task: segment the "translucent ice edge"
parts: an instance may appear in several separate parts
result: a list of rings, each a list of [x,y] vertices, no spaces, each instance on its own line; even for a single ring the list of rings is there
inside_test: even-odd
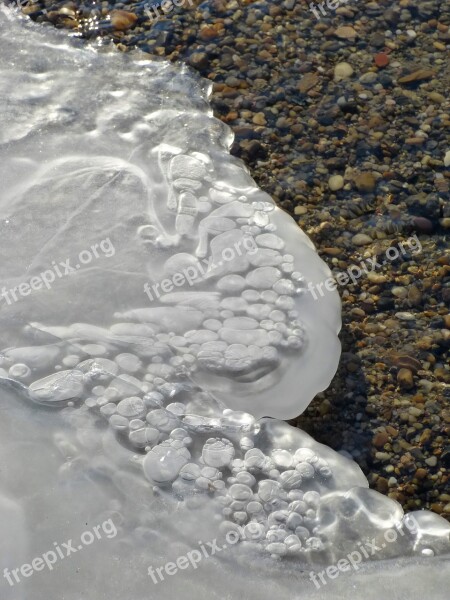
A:
[[[2,374],[0,437],[4,465],[0,486],[0,568],[15,568],[92,526],[112,518],[118,535],[100,547],[88,549],[12,587],[3,579],[1,599],[62,597],[76,600],[83,596],[117,598],[203,598],[347,598],[354,593],[377,599],[389,590],[399,599],[420,598],[432,588],[434,599],[444,598],[448,587],[449,526],[442,518],[422,510],[405,517],[399,504],[371,490],[358,466],[286,424],[260,416],[290,417],[300,412],[333,375],[338,357],[339,304],[334,293],[314,302],[304,286],[323,280],[329,274],[304,234],[255,185],[241,163],[226,154],[232,139],[228,129],[210,116],[207,101],[210,86],[181,67],[78,47],[58,33],[33,26],[2,10],[0,14],[1,226],[2,284],[11,295],[1,304]],[[142,288],[151,274],[155,283],[192,265],[206,254],[219,263],[223,250],[251,238],[255,245],[181,295],[171,292],[150,306]],[[201,559],[201,564],[154,581],[152,571],[208,544],[217,543],[222,550]],[[100,255],[76,273],[60,277],[55,268],[96,245]],[[53,268],[54,279],[47,287],[22,295],[17,287]]]

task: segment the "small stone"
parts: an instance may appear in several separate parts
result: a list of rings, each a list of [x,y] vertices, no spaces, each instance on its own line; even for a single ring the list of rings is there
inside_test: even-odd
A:
[[[361,246],[369,244],[373,241],[371,237],[366,234],[360,233],[353,235],[352,240],[353,244],[357,246]]]
[[[444,163],[445,167],[449,167],[450,165],[450,149],[448,150],[447,150],[444,156]]]
[[[389,279],[384,275],[379,273],[373,272],[369,272],[367,276],[367,279],[371,282],[375,284],[380,284],[384,283]]]
[[[411,370],[406,368],[401,368],[397,375],[397,380],[401,388],[408,390],[412,389],[414,386],[413,374]]]
[[[206,53],[202,52],[193,52],[190,56],[188,60],[189,64],[193,67],[199,69],[205,69],[208,67],[209,63],[208,56]]]
[[[298,88],[301,93],[306,93],[311,89],[316,86],[319,81],[319,77],[317,73],[306,73],[302,78],[298,84]]]
[[[266,125],[267,123],[264,113],[260,112],[255,114],[254,115],[252,120],[254,124],[259,125]]]
[[[433,102],[437,104],[441,104],[445,101],[445,97],[444,95],[434,91],[432,91],[428,93],[428,98]]]
[[[298,216],[300,216],[305,214],[309,211],[308,210],[306,207],[302,206],[296,206],[294,210],[294,214]]]
[[[354,176],[354,182],[357,189],[362,192],[370,192],[374,190],[376,183],[375,177],[372,173],[368,172],[362,172]]]
[[[349,39],[353,40],[357,37],[357,33],[353,27],[349,26],[341,26],[336,29],[334,33],[338,38],[345,39]]]
[[[426,469],[422,468],[418,468],[415,474],[415,477],[420,480],[426,478],[427,474],[427,473]]]
[[[377,432],[373,438],[372,443],[376,448],[383,448],[385,444],[389,441],[389,437],[387,433],[385,432]]]
[[[114,29],[120,31],[124,31],[132,27],[136,22],[138,18],[134,13],[122,10],[115,9],[111,11],[110,16],[111,23]]]
[[[328,181],[328,185],[331,191],[337,191],[343,188],[344,184],[344,178],[340,175],[334,175],[330,177]]]
[[[392,359],[393,364],[397,367],[401,369],[402,368],[408,369],[415,373],[422,369],[422,365],[419,360],[406,354],[398,354],[400,355],[395,355]]]
[[[375,63],[377,67],[382,68],[388,65],[390,60],[388,55],[386,53],[382,52],[375,55],[374,60]]]
[[[345,79],[350,78],[354,71],[353,68],[349,63],[345,62],[341,62],[336,65],[334,69],[334,81],[338,82]]]
[[[377,73],[372,71],[363,74],[359,79],[360,82],[367,85],[371,85],[377,81],[378,77]]]
[[[431,233],[433,230],[433,223],[428,219],[424,217],[418,216],[417,216],[412,219],[412,223],[413,223],[416,230],[420,232],[427,233]]]
[[[398,84],[406,84],[424,80],[431,79],[435,75],[434,71],[427,69],[420,69],[398,79]]]
[[[431,467],[435,467],[437,464],[437,458],[436,456],[432,456],[426,459],[425,458],[425,463],[429,466]]]

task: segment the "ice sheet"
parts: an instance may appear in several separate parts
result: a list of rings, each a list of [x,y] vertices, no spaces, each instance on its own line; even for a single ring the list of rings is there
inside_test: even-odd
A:
[[[6,9],[0,9],[0,271],[2,294],[0,301],[0,449],[1,599],[96,598],[143,600],[147,598],[300,598],[316,599],[379,598],[383,593],[402,600],[446,597],[448,586],[449,525],[441,518],[425,511],[405,517],[399,504],[371,490],[358,466],[278,419],[297,416],[332,379],[339,357],[340,308],[337,293],[329,290],[315,300],[307,287],[324,281],[330,273],[298,226],[255,184],[242,163],[229,155],[232,133],[213,117],[207,101],[211,86],[183,67],[85,46],[53,30],[32,25]]]

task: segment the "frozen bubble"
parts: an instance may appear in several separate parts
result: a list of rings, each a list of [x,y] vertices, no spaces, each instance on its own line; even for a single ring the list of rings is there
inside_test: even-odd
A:
[[[302,547],[302,543],[298,536],[293,534],[288,536],[287,536],[284,541],[284,542],[290,551],[299,551]]]
[[[305,515],[308,509],[308,506],[305,501],[301,500],[294,500],[289,506],[290,510],[297,513],[301,515]]]
[[[265,267],[258,267],[249,272],[246,278],[248,285],[257,289],[268,289],[278,281],[281,277],[281,271],[275,267],[267,266]]]
[[[290,470],[283,472],[280,476],[279,480],[281,484],[284,488],[288,490],[292,490],[292,489],[300,486],[302,482],[302,475],[294,470]]]
[[[83,352],[91,356],[103,356],[108,353],[106,347],[100,344],[87,344],[83,346],[82,347]]]
[[[157,392],[149,392],[144,396],[144,400],[145,404],[148,408],[154,408],[159,407],[163,404],[164,398],[164,397],[161,393]]]
[[[250,468],[256,468],[261,469],[265,463],[266,457],[261,450],[254,448],[247,451],[245,455],[245,467]]]
[[[242,298],[243,298],[248,302],[257,302],[260,300],[261,296],[259,292],[255,290],[251,289],[247,289],[242,292]]]
[[[166,410],[173,413],[174,414],[180,416],[184,414],[185,412],[185,405],[181,403],[172,403],[168,405],[167,404]]]
[[[117,408],[116,404],[112,403],[107,403],[100,408],[100,413],[104,415],[105,417],[109,417],[115,414],[117,410]]]
[[[173,482],[176,478],[181,470],[188,462],[191,457],[189,451],[185,448],[179,449],[173,448],[169,445],[160,444],[152,449],[145,457],[143,463],[143,468],[145,476],[151,483],[162,484]]]
[[[294,457],[294,459],[299,462],[309,461],[310,459],[315,457],[315,453],[311,450],[307,448],[300,448],[295,452]]]
[[[261,480],[258,485],[258,494],[263,502],[268,502],[275,499],[279,496],[281,490],[281,486],[278,482],[270,480]]]
[[[210,438],[206,442],[202,451],[202,457],[206,465],[220,468],[229,465],[234,457],[235,451],[233,444],[227,439]]]
[[[286,320],[286,317],[285,313],[280,310],[274,310],[270,312],[269,317],[274,322],[278,323],[282,322]]]
[[[129,373],[133,373],[138,372],[142,365],[139,357],[133,354],[129,353],[123,353],[115,356],[115,361],[121,370],[125,371]]]
[[[276,449],[271,452],[271,458],[273,462],[276,467],[285,468],[289,468],[293,463],[293,457],[289,451],[280,449]]]
[[[122,416],[126,417],[131,418],[137,417],[145,415],[146,407],[144,401],[140,398],[136,396],[126,398],[119,402],[117,407],[118,413]]]
[[[143,428],[139,429],[130,432],[129,437],[130,442],[135,446],[144,448],[149,445],[155,445],[159,440],[160,436],[160,432],[156,429],[148,427]]]
[[[306,462],[301,462],[296,465],[296,469],[299,474],[305,479],[309,479],[313,477],[315,473],[315,469],[314,468],[310,463]]]
[[[241,449],[245,451],[246,451],[253,448],[254,446],[254,441],[249,437],[242,437],[239,443]]]
[[[84,388],[84,376],[82,372],[78,370],[66,370],[49,376],[34,382],[29,386],[34,395],[41,400],[55,402],[67,400],[79,397],[82,395]]]
[[[200,477],[196,479],[195,484],[198,489],[209,490],[211,483],[209,479],[205,477],[201,476]]]
[[[105,381],[118,374],[119,370],[118,365],[114,362],[108,359],[102,358],[96,358],[94,359],[89,359],[78,364],[77,368],[92,378],[101,381]]]
[[[219,478],[221,475],[220,471],[214,467],[210,467],[208,466],[201,469],[201,475],[208,478],[212,480]]]
[[[129,423],[128,419],[122,416],[116,414],[112,416],[111,416],[109,420],[110,425],[117,431],[124,431],[128,429]]]
[[[273,286],[273,290],[277,293],[281,295],[292,295],[295,293],[295,289],[294,285],[291,280],[285,279],[280,279],[280,280],[276,282]]]
[[[283,510],[276,510],[268,516],[268,525],[272,528],[276,527],[282,529],[284,533],[284,537],[286,535],[285,530],[285,524],[289,515],[289,511],[281,509]]]
[[[243,524],[248,520],[248,516],[246,512],[242,511],[237,511],[233,513],[233,518],[235,521],[237,523],[242,525]]]
[[[188,433],[185,428],[178,427],[170,432],[170,437],[174,439],[183,440],[187,437],[188,437]]]
[[[265,538],[265,528],[260,524],[256,522],[249,522],[243,529],[243,534],[245,539],[254,541],[261,540]]]
[[[101,396],[105,394],[106,390],[107,389],[103,386],[102,386],[98,385],[100,386],[95,386],[91,389],[91,393],[92,393],[97,396]]]
[[[251,515],[261,513],[263,510],[263,506],[260,502],[256,501],[250,501],[247,505],[246,509],[249,515],[250,514]]]
[[[214,331],[218,331],[222,326],[222,322],[216,319],[206,319],[203,324],[204,327],[209,330]]]
[[[235,274],[230,274],[221,278],[217,283],[217,288],[222,291],[230,293],[234,293],[241,292],[246,286],[245,280],[242,276]]]
[[[297,535],[300,540],[305,541],[310,537],[310,533],[308,529],[304,526],[300,526],[295,529],[295,535]]]
[[[229,493],[234,500],[244,501],[248,500],[253,497],[253,493],[251,488],[244,484],[237,483],[231,486],[229,490]]]
[[[62,359],[62,364],[67,367],[69,368],[73,368],[79,364],[80,360],[81,360],[79,356],[75,355],[68,355]]]
[[[237,482],[245,485],[251,487],[256,484],[256,480],[255,478],[252,474],[245,471],[242,471],[236,475],[236,478]]]
[[[22,363],[16,363],[9,369],[8,374],[11,378],[20,380],[24,380],[28,378],[31,374],[31,370],[26,364]]]
[[[265,290],[261,292],[261,298],[264,302],[273,304],[277,301],[278,297],[278,295],[272,290]]]
[[[194,481],[201,476],[201,469],[197,464],[193,463],[189,463],[181,468],[179,475],[183,480],[190,481]]]
[[[311,537],[306,540],[306,547],[311,550],[314,551],[318,551],[322,549],[323,547],[322,541],[317,537]]]
[[[310,506],[314,508],[317,508],[320,502],[320,495],[318,492],[314,491],[309,491],[304,494],[303,500]]]
[[[293,309],[295,305],[295,302],[293,298],[289,296],[284,295],[280,295],[277,300],[275,304],[278,309],[284,310],[288,310],[288,311]]]
[[[255,240],[258,246],[275,250],[282,250],[285,245],[284,241],[276,235],[272,233],[264,233],[257,236]]]
[[[295,512],[292,512],[289,516],[286,523],[287,527],[292,530],[295,531],[297,527],[301,526],[303,523],[303,517],[299,514]]]
[[[304,491],[302,490],[291,490],[293,491],[289,491],[288,496],[289,500],[294,501],[298,500],[302,500],[304,495]]]
[[[176,416],[169,413],[162,409],[156,409],[148,413],[146,418],[148,423],[157,429],[162,432],[169,433],[174,429],[179,427],[179,421]]]

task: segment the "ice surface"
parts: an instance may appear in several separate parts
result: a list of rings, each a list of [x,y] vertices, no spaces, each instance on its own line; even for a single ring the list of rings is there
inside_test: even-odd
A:
[[[2,463],[0,474],[0,570],[18,568],[74,539],[75,552],[11,585],[5,575],[0,583],[1,599],[98,598],[141,600],[148,598],[225,598],[378,599],[385,594],[403,600],[447,597],[450,526],[438,516],[420,511],[405,517],[399,504],[371,490],[358,466],[285,423],[265,417],[289,418],[301,412],[317,392],[328,385],[338,362],[339,299],[333,291],[316,300],[305,290],[329,276],[309,240],[252,180],[243,165],[227,153],[233,137],[227,127],[213,118],[207,102],[210,85],[182,67],[85,47],[59,33],[31,24],[0,8],[0,239],[2,296],[0,300],[0,439]],[[80,535],[107,521],[114,524],[114,533],[105,531],[90,544],[77,545]],[[181,564],[171,575],[164,569],[167,561]],[[347,569],[333,568],[345,559]]]
[[[0,93],[2,114],[0,131],[2,188],[0,238],[2,293],[0,300],[0,350],[4,354],[3,367],[10,378],[30,387],[37,398],[56,402],[71,394],[80,398],[77,379],[64,372],[54,377],[55,366],[62,371],[93,357],[130,356],[120,364],[120,373],[145,373],[148,363],[168,362],[163,376],[147,372],[147,388],[158,390],[156,378],[168,381],[189,378],[233,409],[248,410],[257,417],[291,418],[302,412],[317,392],[327,387],[336,369],[339,356],[340,305],[337,293],[328,292],[317,300],[305,288],[325,280],[330,273],[311,243],[289,216],[276,207],[270,196],[258,189],[241,162],[228,154],[233,137],[228,127],[213,118],[207,101],[211,85],[186,69],[156,61],[84,48],[51,31],[18,26],[3,15]]]

